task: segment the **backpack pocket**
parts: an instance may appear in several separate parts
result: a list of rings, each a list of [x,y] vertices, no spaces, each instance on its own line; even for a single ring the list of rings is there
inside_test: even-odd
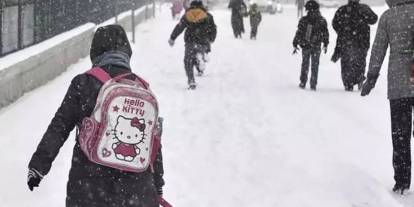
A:
[[[83,152],[89,156],[87,157],[91,157],[90,153],[94,150],[92,150],[95,146],[98,134],[99,124],[96,120],[88,117],[87,117],[83,119],[79,134],[79,140],[80,146]]]

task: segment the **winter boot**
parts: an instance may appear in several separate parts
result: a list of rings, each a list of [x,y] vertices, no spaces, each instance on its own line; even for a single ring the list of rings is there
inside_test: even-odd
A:
[[[196,88],[197,84],[196,84],[195,80],[189,80],[188,85],[189,85],[188,89],[191,90],[197,89]]]
[[[311,85],[310,88],[312,91],[316,91],[316,86],[315,85]]]
[[[409,189],[410,188],[406,185],[395,184],[392,190],[393,192],[397,194],[404,195],[408,194]]]
[[[299,86],[301,89],[305,89],[306,85],[306,83],[301,82],[299,85]]]

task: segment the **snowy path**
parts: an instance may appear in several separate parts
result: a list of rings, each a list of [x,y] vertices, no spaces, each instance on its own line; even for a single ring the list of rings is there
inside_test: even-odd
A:
[[[183,65],[183,44],[181,35],[174,48],[169,48],[167,41],[175,22],[171,20],[167,9],[156,19],[139,26],[133,60],[134,71],[140,74],[150,82],[161,103],[161,114],[165,117],[164,153],[166,178],[165,197],[177,207],[230,207],[235,206],[258,207],[385,207],[414,206],[414,202],[398,201],[389,192],[392,185],[391,146],[388,103],[386,99],[384,74],[369,98],[361,98],[358,93],[344,93],[340,79],[339,66],[328,61],[334,45],[331,44],[329,55],[322,56],[318,92],[298,90],[300,56],[292,56],[291,42],[296,28],[295,9],[288,7],[282,15],[271,16],[265,15],[256,42],[245,38],[241,40],[234,39],[229,26],[230,14],[225,10],[217,10],[212,12],[218,25],[218,35],[205,76],[197,79],[199,87],[196,91],[187,91]],[[0,175],[0,206],[41,206],[64,206],[65,188],[74,139],[73,133],[54,163],[52,170],[34,193],[27,192],[26,183],[27,163],[62,98],[72,77],[88,69],[90,64],[88,59],[83,59],[63,75],[44,86],[26,95],[16,103],[0,111],[1,151],[3,166]],[[323,14],[331,21],[333,10],[324,10]],[[331,30],[331,42],[336,35]]]

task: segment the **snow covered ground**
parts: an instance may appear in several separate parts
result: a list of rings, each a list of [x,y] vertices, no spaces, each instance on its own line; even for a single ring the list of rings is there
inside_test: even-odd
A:
[[[414,195],[401,198],[390,193],[393,184],[391,158],[391,145],[388,101],[386,97],[385,69],[376,87],[370,96],[363,98],[356,92],[344,92],[341,81],[339,65],[329,62],[336,36],[331,28],[331,44],[327,55],[322,55],[317,92],[297,88],[299,81],[300,55],[293,56],[291,43],[296,28],[297,20],[294,7],[286,7],[284,13],[273,16],[265,15],[256,41],[252,41],[245,36],[242,40],[233,38],[230,26],[230,13],[226,10],[212,10],[218,27],[218,35],[205,76],[197,79],[199,86],[196,91],[186,91],[186,80],[183,67],[183,44],[182,35],[173,49],[166,44],[175,22],[166,8],[152,21],[139,25],[132,63],[135,72],[147,79],[158,96],[165,121],[163,141],[165,166],[165,197],[176,207],[231,207],[235,206],[260,207],[385,207],[414,206]],[[87,70],[90,66],[90,60],[86,58],[73,66],[65,73],[45,86],[25,95],[14,104],[0,111],[0,139],[2,168],[0,172],[0,206],[9,207],[56,207],[64,206],[66,184],[74,139],[73,133],[55,161],[51,171],[33,193],[28,190],[26,184],[27,164],[39,141],[61,101],[72,77]],[[323,10],[324,16],[331,22],[334,10]],[[384,8],[375,8],[380,15]]]

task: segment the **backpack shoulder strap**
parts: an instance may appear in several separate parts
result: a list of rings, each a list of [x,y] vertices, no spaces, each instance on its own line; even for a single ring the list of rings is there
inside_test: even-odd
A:
[[[100,82],[105,83],[111,79],[113,78],[106,72],[106,71],[99,67],[94,67],[86,72],[86,74],[88,74],[94,77],[100,81]]]
[[[149,83],[142,78],[137,75],[136,76],[136,80],[140,82],[142,83],[140,84],[142,84],[144,88],[148,90],[149,88]]]
[[[125,73],[117,76],[113,79],[116,81],[118,81],[125,78],[130,76],[134,76],[134,79],[133,80],[139,83],[140,83],[141,86],[147,90],[149,90],[149,83],[142,78],[135,74],[136,73],[128,72],[130,73]]]

